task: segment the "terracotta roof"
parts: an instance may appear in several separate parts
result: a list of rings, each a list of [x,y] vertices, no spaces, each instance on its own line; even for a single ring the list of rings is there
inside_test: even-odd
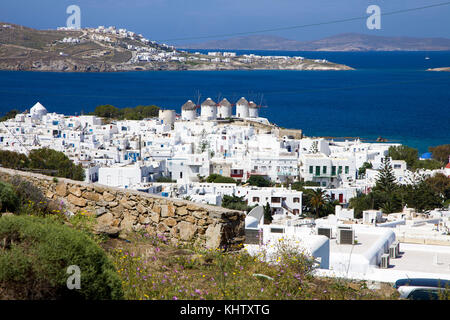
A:
[[[231,103],[225,98],[219,103],[220,106],[231,107]]]
[[[204,106],[216,106],[216,104],[211,98],[207,98],[201,105]]]
[[[450,162],[446,165],[445,169],[446,168],[450,169]]]
[[[238,100],[236,104],[244,105],[248,105],[248,101],[243,97],[242,98]]]
[[[193,110],[197,107],[196,106],[191,100],[189,100],[184,104],[182,106],[182,110]]]
[[[258,106],[256,105],[257,104],[252,101],[250,101],[249,104],[249,108],[258,108]]]

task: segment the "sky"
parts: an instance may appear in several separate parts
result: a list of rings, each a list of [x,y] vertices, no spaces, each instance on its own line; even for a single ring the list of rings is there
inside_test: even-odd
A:
[[[381,30],[368,30],[365,19],[346,22],[264,33],[301,41],[315,40],[341,33],[353,32],[386,36],[439,37],[450,38],[450,4],[443,6],[399,14],[383,16],[383,12],[389,12],[448,2],[444,0],[100,0],[0,0],[0,21],[13,23],[39,29],[54,29],[59,26],[65,26],[68,15],[65,9],[70,5],[78,5],[81,10],[81,27],[95,27],[101,25],[108,26],[112,25],[140,33],[149,39],[176,45],[194,43],[223,38],[216,35],[264,30],[268,29],[326,22],[357,17],[370,17],[366,12],[368,5],[378,5],[381,10]],[[202,37],[212,36],[206,39],[172,40],[182,38]]]

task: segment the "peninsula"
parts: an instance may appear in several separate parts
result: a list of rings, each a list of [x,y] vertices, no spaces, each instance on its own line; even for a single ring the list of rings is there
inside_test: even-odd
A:
[[[428,71],[439,71],[450,72],[450,67],[441,67],[439,68],[430,68],[426,70]]]
[[[166,44],[161,44],[147,39],[141,35],[124,29],[117,29],[113,27],[103,27],[74,30],[63,27],[56,30],[38,30],[18,25],[0,22],[0,70],[41,71],[76,72],[104,72],[127,71],[160,70],[354,70],[350,66],[330,62],[324,59],[317,59],[313,60],[302,57],[245,55],[238,55],[234,52],[211,52],[204,54],[198,52],[194,53],[187,52]]]

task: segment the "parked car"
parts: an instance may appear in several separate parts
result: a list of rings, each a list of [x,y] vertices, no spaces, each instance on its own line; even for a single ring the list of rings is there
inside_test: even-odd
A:
[[[401,299],[402,298],[414,300],[431,300],[448,299],[450,292],[450,280],[435,279],[417,278],[410,279],[400,279],[395,282],[394,287],[399,291]]]

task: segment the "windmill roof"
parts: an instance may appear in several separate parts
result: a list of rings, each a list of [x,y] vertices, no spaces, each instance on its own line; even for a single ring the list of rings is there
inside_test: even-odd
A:
[[[193,110],[197,107],[196,106],[191,100],[189,100],[184,104],[182,106],[182,110]]]
[[[252,101],[249,102],[249,107],[252,108],[256,108],[259,106],[255,105],[257,104]]]
[[[246,105],[248,105],[248,101],[243,97],[237,101],[237,104]]]
[[[224,100],[223,98],[219,104],[221,106],[230,107],[231,105],[231,104],[225,97]]]
[[[204,106],[216,106],[216,104],[211,98],[207,98],[201,105]]]
[[[45,111],[43,110],[47,111],[47,109],[39,102],[38,102],[29,110],[32,111],[36,111],[40,110]]]

